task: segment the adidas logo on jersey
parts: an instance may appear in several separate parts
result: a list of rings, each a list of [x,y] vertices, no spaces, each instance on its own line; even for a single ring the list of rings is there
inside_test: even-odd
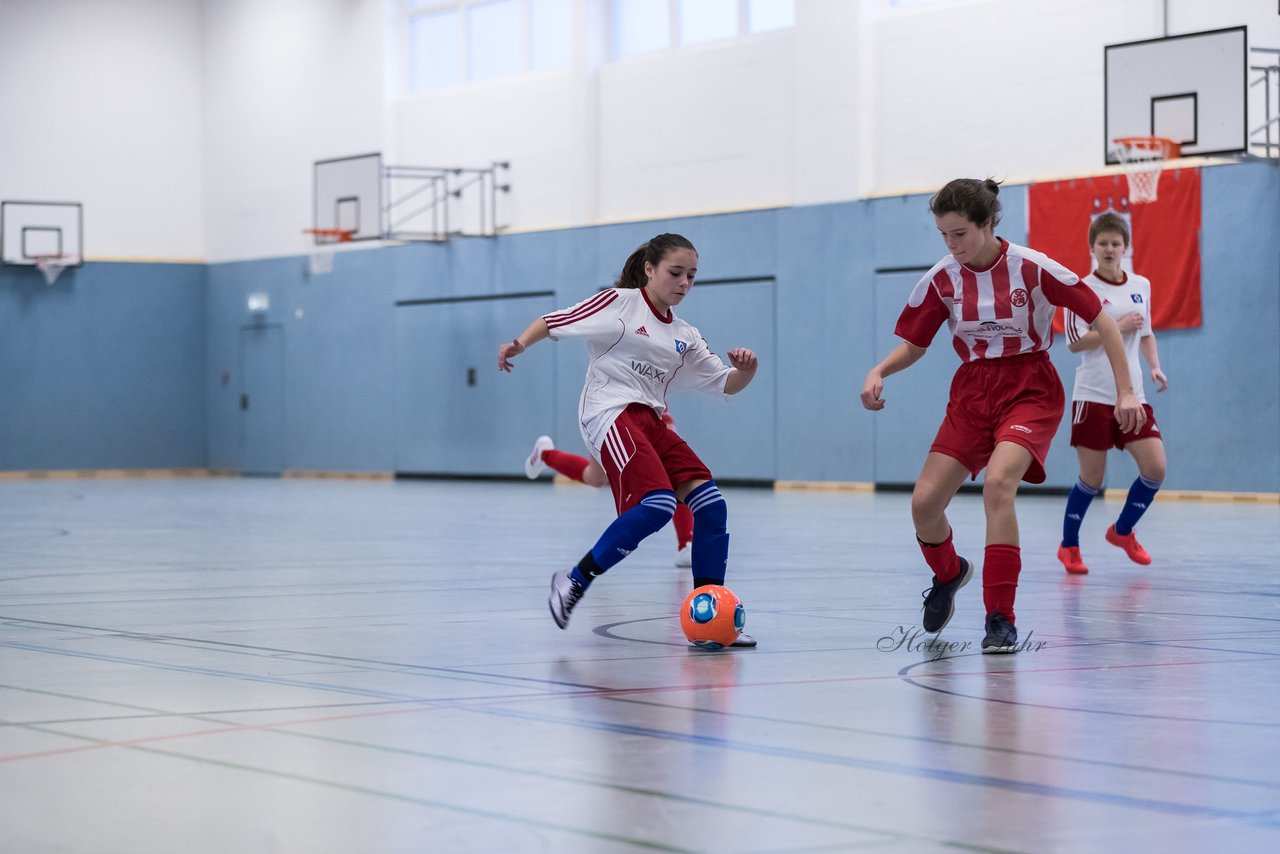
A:
[[[636,334],[644,336],[649,338],[649,334],[644,326],[639,326],[635,331]]]

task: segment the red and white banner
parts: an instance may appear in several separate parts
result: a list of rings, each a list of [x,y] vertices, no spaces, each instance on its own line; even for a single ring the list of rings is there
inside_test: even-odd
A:
[[[1029,219],[1028,246],[1051,257],[1082,277],[1094,268],[1087,233],[1094,218],[1111,210],[1129,221],[1131,244],[1123,266],[1150,279],[1152,288],[1151,311],[1153,329],[1200,327],[1201,323],[1201,263],[1199,243],[1201,219],[1201,177],[1199,168],[1166,170],[1160,176],[1157,202],[1130,206],[1128,198],[1128,179],[1123,174],[1036,184],[1029,187]],[[1061,312],[1055,320],[1055,329],[1061,331]]]

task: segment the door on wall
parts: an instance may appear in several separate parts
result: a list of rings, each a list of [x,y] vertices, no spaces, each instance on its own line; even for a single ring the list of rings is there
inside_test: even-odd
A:
[[[923,358],[910,368],[886,378],[883,396],[887,407],[873,415],[875,458],[874,480],[878,485],[914,485],[945,413],[951,378],[960,364],[945,326],[938,332]],[[876,274],[874,297],[875,323],[874,359],[879,360],[902,341],[892,332],[913,288],[930,268],[924,266],[918,270]],[[850,381],[851,394],[857,395],[861,386],[861,374],[855,372]]]
[[[240,399],[241,453],[241,470],[243,474],[278,475],[285,469],[285,422],[284,329],[276,323],[242,327],[240,334],[240,365],[241,387]]]
[[[761,363],[752,384],[738,394],[725,399],[694,392],[672,392],[667,402],[677,432],[684,437],[718,480],[776,480],[776,335],[775,282],[772,278],[762,280],[698,282],[688,304],[677,309],[677,315],[697,327],[712,349],[728,365],[727,351],[741,346],[754,350]]]
[[[408,474],[512,475],[523,473],[523,461],[537,435],[555,432],[553,347],[545,342],[518,357],[511,375],[497,371],[498,344],[523,330],[533,318],[554,310],[553,295],[549,292],[501,297],[453,298],[405,301],[396,305],[397,389],[396,471]]]

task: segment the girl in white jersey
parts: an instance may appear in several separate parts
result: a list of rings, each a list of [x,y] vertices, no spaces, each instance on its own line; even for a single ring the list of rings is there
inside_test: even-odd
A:
[[[1165,477],[1166,460],[1163,442],[1151,407],[1145,401],[1139,353],[1146,358],[1159,393],[1167,389],[1167,378],[1161,369],[1150,318],[1150,282],[1142,276],[1127,273],[1120,264],[1129,245],[1129,231],[1123,219],[1112,212],[1098,216],[1089,229],[1090,246],[1098,267],[1083,280],[1101,299],[1104,312],[1112,316],[1122,334],[1130,380],[1148,418],[1139,430],[1127,433],[1117,430],[1111,414],[1116,401],[1115,383],[1098,348],[1101,341],[1073,312],[1066,312],[1065,327],[1070,351],[1084,354],[1076,371],[1072,402],[1072,424],[1071,443],[1077,451],[1081,473],[1068,498],[1058,556],[1068,573],[1081,574],[1089,572],[1079,550],[1079,530],[1089,504],[1102,487],[1108,449],[1129,450],[1138,466],[1140,475],[1132,484],[1118,518],[1105,534],[1106,541],[1124,550],[1134,563],[1149,565],[1152,558],[1138,542],[1133,528],[1152,502]]]
[[[983,575],[985,622],[984,654],[1017,652],[1014,603],[1021,562],[1014,501],[1020,480],[1041,484],[1045,478],[1043,462],[1065,407],[1062,385],[1046,353],[1052,341],[1052,318],[1056,305],[1066,306],[1090,322],[1100,336],[1120,389],[1115,415],[1124,430],[1131,429],[1145,417],[1131,387],[1119,331],[1094,294],[1072,273],[1043,254],[993,236],[1001,212],[994,180],[955,179],[932,197],[929,207],[949,252],[915,287],[894,331],[903,341],[868,373],[860,396],[864,406],[874,412],[883,408],[883,379],[918,362],[943,322],[948,324],[962,364],[954,378],[945,417],[912,493],[912,516],[919,545],[934,578],[924,597],[922,625],[926,632],[940,632],[954,615],[954,594],[972,578],[973,566],[956,552],[945,510],[965,479],[986,468],[983,496],[987,525]]]
[[[579,411],[582,436],[606,472],[619,516],[574,568],[552,575],[549,605],[555,624],[564,629],[576,604],[593,580],[635,550],[642,539],[666,526],[680,500],[691,509],[695,522],[691,548],[694,587],[724,583],[729,542],[726,505],[708,469],[678,434],[661,422],[668,389],[685,388],[716,394],[736,394],[752,381],[758,366],[756,355],[747,348],[728,350],[729,366],[711,351],[696,328],[676,317],[673,310],[693,288],[699,258],[692,244],[680,234],[660,234],[636,250],[628,259],[616,285],[566,309],[537,318],[516,338],[498,348],[498,369],[511,371],[511,359],[545,338],[572,335],[586,338],[590,358]],[[755,646],[755,640],[742,634],[734,646]]]

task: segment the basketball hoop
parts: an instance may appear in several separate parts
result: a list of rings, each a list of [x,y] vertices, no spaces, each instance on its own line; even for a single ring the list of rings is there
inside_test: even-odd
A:
[[[310,277],[326,275],[332,272],[334,251],[330,248],[332,244],[351,242],[356,232],[350,229],[330,228],[313,228],[304,229],[304,233],[312,235],[315,243],[318,248],[310,253],[307,271]]]
[[[332,228],[312,228],[302,230],[306,234],[310,234],[314,237],[316,244],[325,244],[345,242],[351,242],[356,232],[355,230]]]
[[[34,266],[41,272],[47,285],[52,285],[67,267],[75,266],[79,263],[79,259],[76,255],[60,254],[50,254],[33,256]]]
[[[1157,201],[1157,189],[1163,161],[1179,157],[1181,153],[1180,144],[1167,138],[1155,136],[1130,136],[1114,138],[1114,152],[1127,173],[1129,188],[1129,199],[1131,204],[1151,203]]]

